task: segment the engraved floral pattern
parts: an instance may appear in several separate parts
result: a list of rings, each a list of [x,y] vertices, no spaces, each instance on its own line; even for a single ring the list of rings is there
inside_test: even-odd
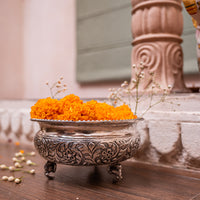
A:
[[[90,139],[88,140],[84,139],[80,140],[74,139],[64,138],[61,140],[55,137],[49,137],[48,134],[44,134],[40,130],[36,135],[34,139],[34,143],[40,155],[50,162],[60,163],[68,165],[77,165],[75,166],[83,165],[85,166],[94,165],[111,164],[120,162],[129,158],[133,156],[139,147],[140,141],[139,137],[134,138],[131,134],[126,137],[122,138],[113,138],[101,140],[96,139]]]

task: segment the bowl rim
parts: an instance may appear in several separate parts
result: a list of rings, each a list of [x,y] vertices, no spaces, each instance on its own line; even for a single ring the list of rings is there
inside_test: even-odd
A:
[[[127,124],[131,123],[144,120],[144,118],[140,118],[124,120],[86,120],[88,121],[84,120],[75,121],[67,120],[58,120],[42,119],[34,118],[30,118],[31,121],[42,123],[55,124],[60,125],[58,124],[69,125],[73,125],[77,124],[81,125],[88,124],[118,124],[129,123]]]

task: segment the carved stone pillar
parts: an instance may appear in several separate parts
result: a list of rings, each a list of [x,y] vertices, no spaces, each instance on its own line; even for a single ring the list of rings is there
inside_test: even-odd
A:
[[[172,91],[177,92],[182,92],[186,91],[183,79],[183,54],[181,45],[182,41],[181,36],[183,29],[183,22],[181,0],[132,0],[132,35],[134,39],[132,43],[133,47],[132,52],[132,64],[137,64],[143,61],[145,69],[145,78],[144,82],[140,86],[139,90],[146,90],[148,86],[152,84],[151,76],[148,74],[153,72],[155,80],[162,88],[167,88],[170,84],[172,87]],[[131,76],[134,77],[134,69]]]

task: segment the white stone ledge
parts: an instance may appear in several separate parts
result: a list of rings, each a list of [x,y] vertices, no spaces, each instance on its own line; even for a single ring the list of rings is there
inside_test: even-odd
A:
[[[193,110],[192,112],[186,111],[179,111],[175,112],[165,111],[152,111],[147,114],[144,116],[146,120],[151,121],[156,121],[158,120],[163,121],[180,122],[188,122],[199,123],[200,121],[200,109],[195,112]]]
[[[200,123],[181,123],[181,124],[182,142],[184,150],[185,150],[187,154],[187,158],[185,159],[195,159],[199,161],[200,161]]]
[[[14,102],[11,107],[12,108],[0,108],[0,138],[4,139],[5,140],[12,139],[13,142],[19,141],[22,143],[32,143],[34,134],[39,130],[39,125],[30,121],[30,108],[23,108],[21,107],[22,105],[19,106],[20,103],[18,101],[18,105],[14,106]],[[7,104],[5,102],[4,105],[10,105],[8,101]]]
[[[179,142],[180,136],[180,131],[178,124],[174,122],[164,121],[150,121],[148,125],[149,129],[149,137],[151,145],[154,148],[158,151],[158,153],[165,155],[165,154],[169,154],[176,150],[177,144]]]

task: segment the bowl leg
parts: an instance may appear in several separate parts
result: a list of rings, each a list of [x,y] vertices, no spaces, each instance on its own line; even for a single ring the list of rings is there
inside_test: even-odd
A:
[[[110,165],[108,169],[108,172],[113,175],[114,175],[114,177],[113,182],[117,182],[121,180],[122,180],[123,176],[122,178],[122,168],[121,164],[117,163],[117,164]]]
[[[47,177],[51,179],[55,177],[53,176],[51,176],[50,173],[55,173],[56,171],[57,166],[56,163],[48,161],[47,162],[44,166],[45,173],[44,173]]]

